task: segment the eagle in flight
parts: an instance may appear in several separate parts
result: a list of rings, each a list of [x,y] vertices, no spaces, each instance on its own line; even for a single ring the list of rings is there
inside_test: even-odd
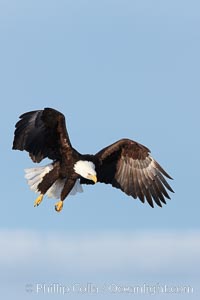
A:
[[[54,205],[57,212],[61,211],[63,207],[63,202],[68,195],[78,192],[82,192],[82,184],[94,184],[98,182],[110,184],[114,187],[119,189],[128,195],[134,198],[139,198],[143,204],[146,200],[152,208],[155,202],[160,208],[164,202],[166,205],[166,198],[170,199],[167,190],[174,192],[164,177],[172,179],[168,174],[154,159],[150,154],[150,150],[146,147],[130,139],[122,139],[104,148],[94,155],[88,154],[80,154],[77,150],[72,147],[66,128],[65,118],[63,114],[51,108],[24,113],[20,116],[20,120],[16,123],[13,144],[13,149],[22,151],[26,150],[29,154],[33,162],[37,163],[41,162],[44,158],[49,158],[53,162],[47,165],[29,169],[25,169],[25,176],[31,189],[39,194],[38,198],[34,201],[34,206],[38,206],[42,202],[44,195],[60,200]]]

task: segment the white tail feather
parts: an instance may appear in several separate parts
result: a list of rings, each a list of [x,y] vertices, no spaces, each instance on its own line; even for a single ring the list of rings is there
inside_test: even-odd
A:
[[[81,186],[80,181],[81,180],[77,179],[70,193],[70,195],[75,195],[77,193],[82,193],[83,191],[82,184]]]
[[[38,192],[38,186],[41,182],[44,176],[48,173],[53,169],[53,164],[48,164],[48,165],[40,167],[34,168],[25,169],[25,177],[31,190],[37,193]],[[50,187],[46,193],[46,195],[50,198],[59,199],[62,191],[62,189],[63,189],[67,179],[65,177],[64,179],[60,179],[56,180],[54,184]],[[78,191],[79,193],[83,192],[83,190],[79,179],[77,179],[70,193],[70,195],[75,195]]]
[[[65,179],[60,179],[56,180],[52,186],[50,187],[46,193],[46,195],[50,198],[59,199],[61,194],[62,190],[64,187],[66,181],[66,177]]]
[[[43,177],[53,169],[53,165],[52,164],[48,164],[48,165],[40,167],[34,168],[25,169],[25,177],[27,180],[31,190],[35,192],[38,192],[38,186],[41,181],[42,181]]]

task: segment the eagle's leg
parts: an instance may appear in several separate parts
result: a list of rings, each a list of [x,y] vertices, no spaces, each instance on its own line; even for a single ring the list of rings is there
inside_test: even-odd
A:
[[[58,213],[59,212],[62,210],[63,206],[63,200],[61,200],[56,203],[55,204],[55,209]]]
[[[37,206],[42,202],[43,198],[44,195],[42,194],[40,194],[34,202],[34,207]]]
[[[53,169],[43,177],[42,181],[39,183],[38,187],[37,187],[40,192],[40,194],[37,198],[34,203],[34,207],[40,205],[40,204],[42,201],[45,194],[48,190],[54,183],[58,178],[59,176],[58,170],[57,166],[54,166],[54,169]]]
[[[55,209],[58,213],[59,212],[62,210],[63,206],[63,202],[64,200],[68,195],[72,189],[75,183],[76,179],[75,179],[72,178],[68,179],[64,186],[64,187],[61,193],[61,197],[60,201],[58,201],[55,205]]]

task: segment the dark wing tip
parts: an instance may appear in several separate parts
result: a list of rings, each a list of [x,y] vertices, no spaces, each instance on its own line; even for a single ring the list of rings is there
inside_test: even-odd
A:
[[[19,117],[21,119],[16,123],[15,128],[12,150],[26,150],[29,154],[31,158],[34,162],[39,162],[46,157],[53,160],[60,159],[61,156],[60,149],[65,141],[71,147],[70,141],[67,132],[66,128],[64,115],[58,111],[52,108],[46,108],[43,110],[39,110],[27,112],[23,114]]]
[[[161,166],[158,162],[154,160],[155,165],[160,172],[166,177],[169,179],[173,180],[173,179]]]

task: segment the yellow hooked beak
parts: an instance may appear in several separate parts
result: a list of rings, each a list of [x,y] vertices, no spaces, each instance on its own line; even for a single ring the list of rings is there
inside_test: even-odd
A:
[[[87,179],[88,179],[94,182],[95,184],[97,181],[97,176],[95,175],[88,175]]]

